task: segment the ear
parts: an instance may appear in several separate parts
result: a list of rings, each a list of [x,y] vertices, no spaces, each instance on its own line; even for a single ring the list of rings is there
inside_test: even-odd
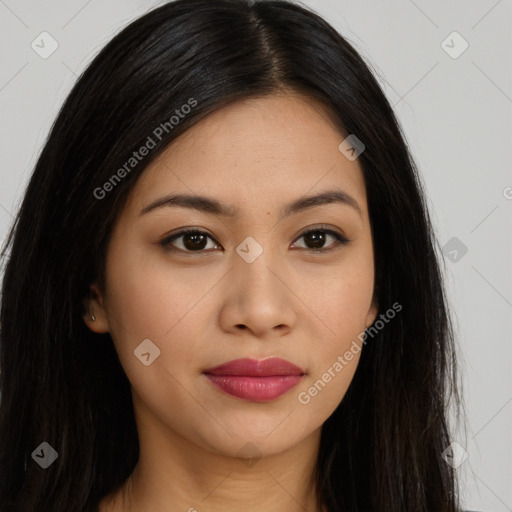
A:
[[[374,297],[367,315],[366,325],[366,329],[367,328],[372,325],[375,320],[376,320],[378,311],[378,305],[376,300],[375,297]]]
[[[87,298],[83,302],[85,310],[83,318],[85,323],[93,332],[100,333],[104,333],[109,332],[109,326],[106,311],[104,307],[104,301],[98,286],[97,283],[93,283],[89,287]],[[92,318],[94,315],[94,321]]]

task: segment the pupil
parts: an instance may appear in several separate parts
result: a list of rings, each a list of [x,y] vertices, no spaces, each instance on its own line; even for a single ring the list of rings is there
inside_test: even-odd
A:
[[[190,250],[202,250],[205,246],[205,242],[206,238],[203,234],[197,233],[192,233],[184,236],[184,245]],[[313,232],[305,235],[305,239],[309,239],[309,245],[313,248],[321,248],[325,242],[325,233],[321,232]]]
[[[205,241],[206,237],[202,234],[196,233],[191,234],[184,235],[184,244],[186,248],[192,250],[197,249],[203,249],[205,245]]]
[[[307,235],[306,234],[306,239],[309,238],[313,243],[313,247],[316,248],[322,248],[323,244],[325,241],[325,233],[319,232],[314,232]]]

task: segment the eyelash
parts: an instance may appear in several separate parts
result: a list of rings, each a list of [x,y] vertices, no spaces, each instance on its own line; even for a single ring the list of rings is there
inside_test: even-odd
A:
[[[301,250],[305,250],[314,253],[324,253],[329,252],[349,243],[349,240],[339,233],[330,229],[321,227],[320,226],[307,230],[297,237],[296,241],[305,236],[312,233],[322,233],[333,236],[335,239],[335,243],[328,248],[313,249],[309,248],[300,248]],[[179,238],[189,234],[196,234],[205,235],[212,240],[218,245],[220,245],[212,236],[205,232],[194,228],[188,228],[162,240],[159,244],[167,250],[173,252],[180,252],[188,254],[201,254],[207,252],[205,249],[194,251],[179,249],[171,245],[171,242]]]

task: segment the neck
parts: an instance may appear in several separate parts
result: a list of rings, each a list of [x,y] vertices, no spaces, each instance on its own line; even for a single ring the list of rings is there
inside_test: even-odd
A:
[[[244,459],[226,456],[200,447],[174,432],[165,431],[165,437],[161,426],[143,429],[144,435],[139,435],[140,455],[135,469],[123,488],[110,499],[104,501],[101,512],[138,512],[144,510],[159,512],[181,511],[186,512],[237,512],[241,510],[248,512],[320,512],[316,504],[316,491],[315,470],[320,438],[320,428],[288,451],[274,455]],[[257,449],[248,444],[247,454],[256,454]]]

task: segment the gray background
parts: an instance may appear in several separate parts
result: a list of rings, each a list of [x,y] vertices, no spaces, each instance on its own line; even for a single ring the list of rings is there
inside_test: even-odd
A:
[[[512,381],[511,374],[512,292],[512,177],[509,154],[512,141],[511,0],[433,1],[392,0],[387,2],[346,0],[307,0],[303,2],[325,16],[359,51],[373,70],[398,115],[425,182],[432,216],[447,264],[447,281],[457,334],[469,431],[454,430],[454,437],[470,455],[457,470],[466,507],[486,511],[512,511]],[[59,108],[78,75],[107,41],[132,19],[163,2],[145,0],[51,0],[43,2],[24,0],[0,0],[0,144],[2,157],[0,171],[0,241],[4,238],[42,145]],[[46,30],[60,45],[51,56],[44,60],[30,46]],[[464,40],[449,35],[456,30]],[[469,46],[459,56],[465,40]]]

